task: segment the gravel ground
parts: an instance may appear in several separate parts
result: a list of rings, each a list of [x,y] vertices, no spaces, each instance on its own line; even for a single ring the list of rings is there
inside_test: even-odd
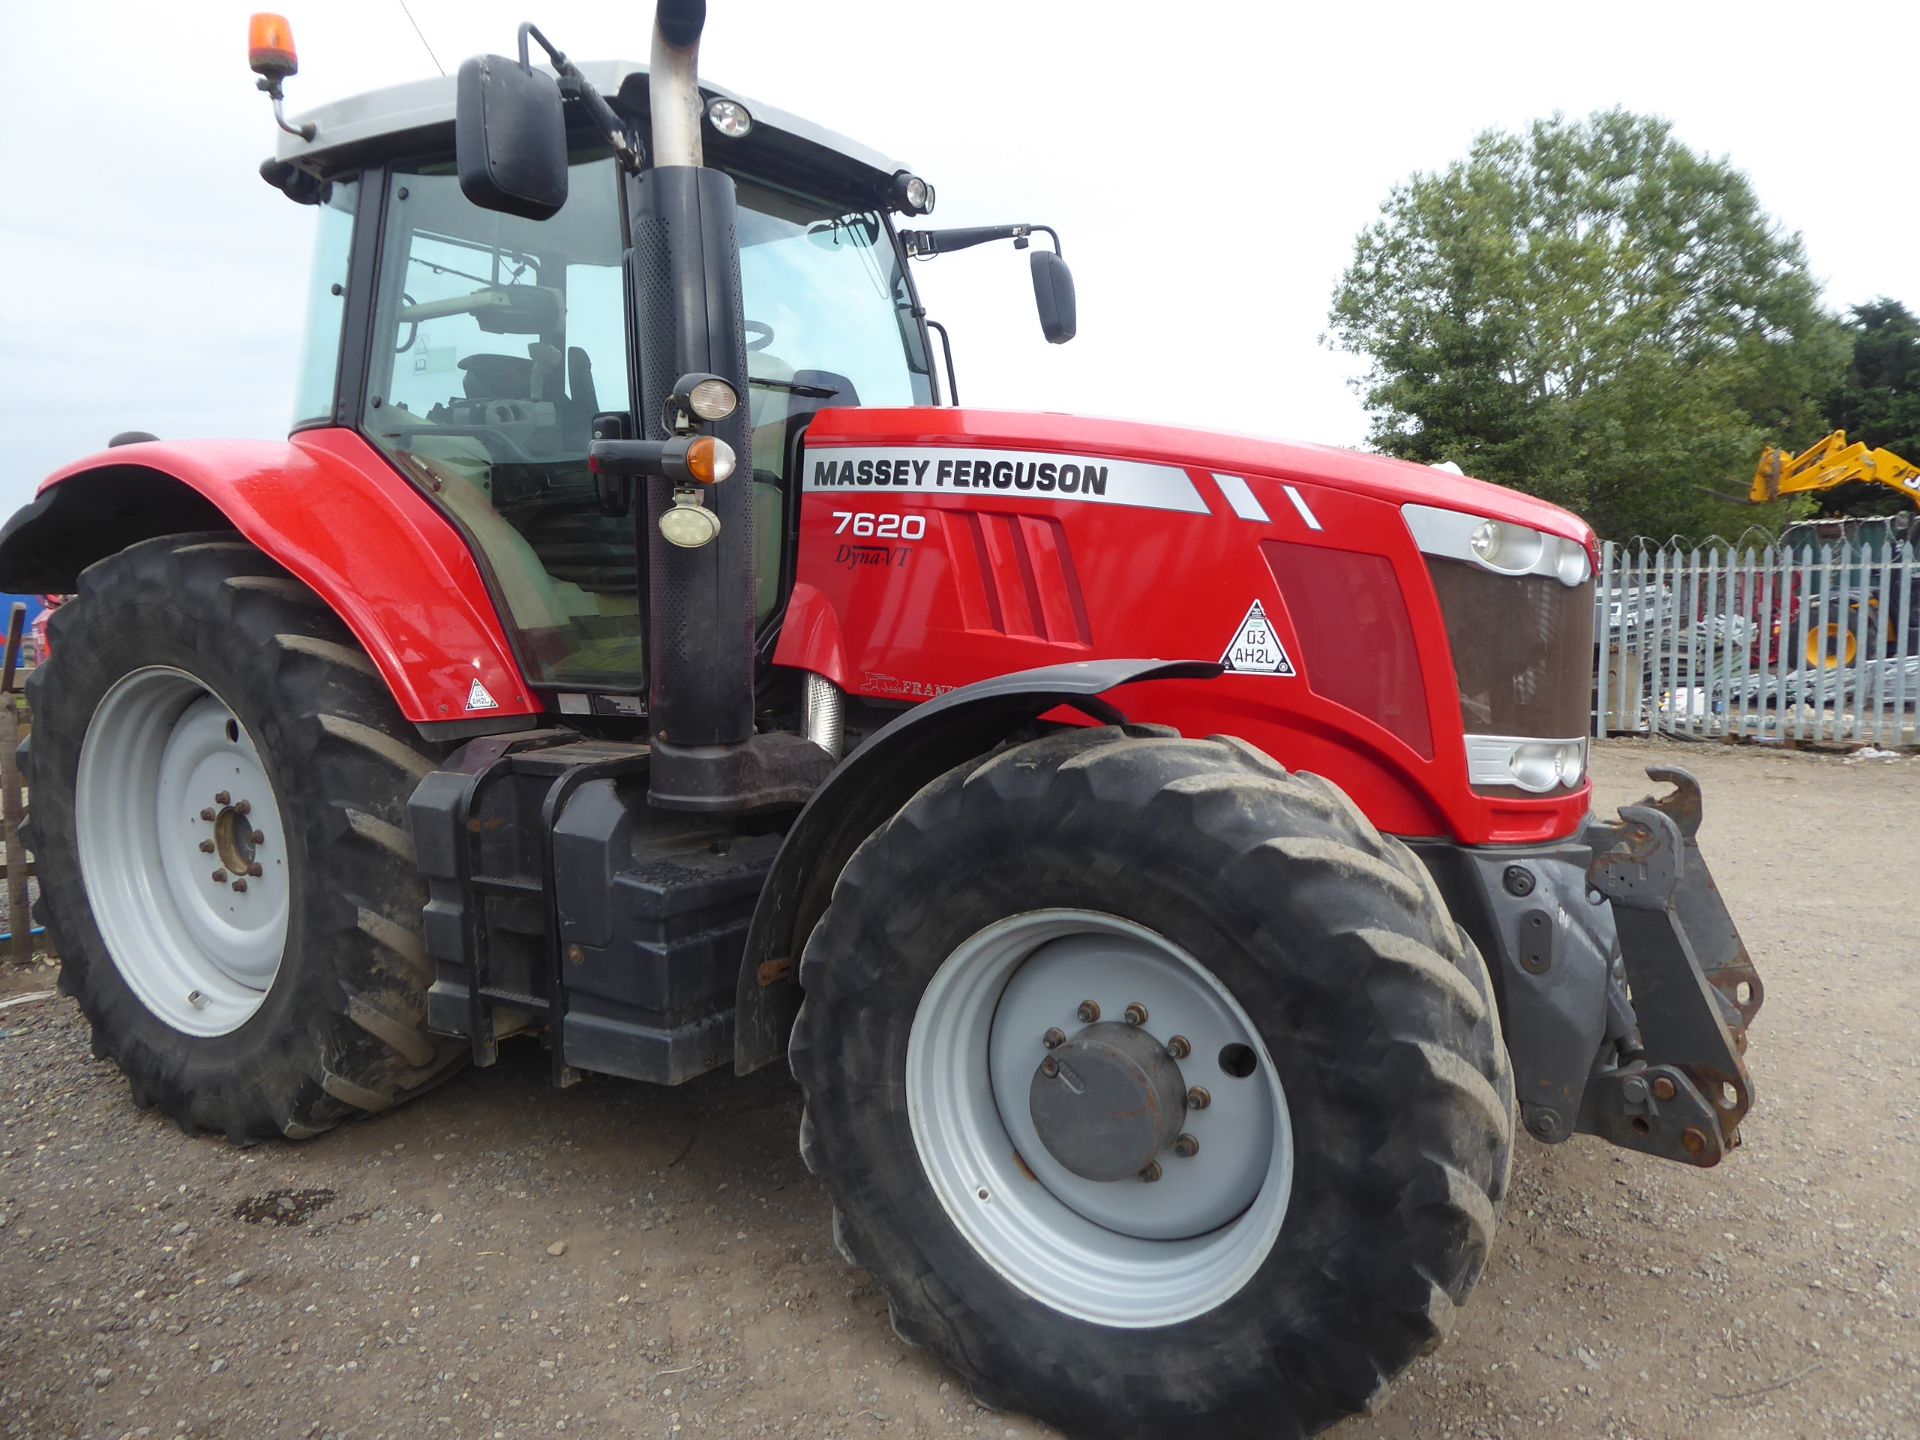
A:
[[[528,1043],[401,1112],[304,1143],[239,1150],[134,1110],[113,1067],[93,1059],[72,1004],[54,998],[0,1009],[0,1427],[5,1436],[484,1437],[572,1435],[1039,1436],[1032,1421],[980,1411],[940,1365],[894,1341],[877,1288],[833,1255],[825,1200],[796,1157],[797,1099],[784,1076],[714,1077],[674,1092],[593,1077],[564,1094],[548,1090],[542,1052]],[[1638,798],[1644,763],[1689,763],[1707,784],[1707,850],[1769,988],[1751,1056],[1759,1098],[1741,1151],[1717,1171],[1695,1172],[1578,1140],[1552,1151],[1523,1140],[1493,1263],[1447,1345],[1404,1378],[1379,1414],[1336,1430],[1339,1436],[1910,1437],[1920,1433],[1920,1225],[1912,1201],[1920,1189],[1920,946],[1905,865],[1920,827],[1920,763],[1618,742],[1600,748],[1594,766],[1607,804]],[[49,970],[0,976],[0,999],[48,988]]]

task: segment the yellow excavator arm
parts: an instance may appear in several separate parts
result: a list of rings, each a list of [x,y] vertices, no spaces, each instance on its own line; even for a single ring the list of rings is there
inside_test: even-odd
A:
[[[1845,431],[1836,431],[1796,456],[1774,447],[1765,449],[1755,473],[1749,499],[1758,505],[1794,495],[1819,493],[1854,480],[1880,484],[1897,490],[1920,509],[1920,467],[1886,449],[1867,447],[1863,442],[1848,443]]]

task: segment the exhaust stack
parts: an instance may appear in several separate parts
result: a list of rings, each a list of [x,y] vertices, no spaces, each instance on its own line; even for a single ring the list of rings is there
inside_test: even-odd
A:
[[[657,9],[649,59],[649,93],[654,165],[662,166],[702,166],[703,160],[700,126],[702,107],[697,78],[698,47],[705,20],[705,0],[662,0]]]
[[[795,734],[756,734],[754,721],[755,641],[751,432],[734,183],[728,176],[703,166],[697,60],[705,0],[658,0],[651,49],[649,100],[652,124],[651,165],[636,178],[631,219],[630,286],[639,375],[638,420],[651,440],[671,439],[663,411],[680,377],[703,372],[727,380],[741,401],[731,414],[707,427],[740,457],[734,476],[705,488],[702,498],[720,524],[713,542],[686,549],[663,538],[659,521],[674,504],[671,481],[651,479],[636,543],[646,547],[651,803],[660,808],[734,813],[804,800],[831,768],[831,756]]]

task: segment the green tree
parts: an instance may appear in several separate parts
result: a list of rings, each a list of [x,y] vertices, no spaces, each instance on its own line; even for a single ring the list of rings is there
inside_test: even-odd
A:
[[[1762,211],[1747,179],[1723,159],[1699,156],[1674,139],[1667,122],[1614,109],[1577,122],[1555,115],[1519,135],[1489,131],[1441,174],[1417,174],[1391,191],[1378,221],[1362,233],[1332,303],[1331,341],[1371,362],[1360,388],[1372,414],[1371,442],[1389,454],[1424,462],[1455,461],[1471,474],[1529,491],[1576,509],[1608,537],[1735,532],[1758,516],[1714,495],[1744,494],[1764,443],[1821,422],[1823,402],[1845,363],[1839,324],[1821,311],[1798,237],[1783,233]]]
[[[1847,430],[1850,438],[1889,449],[1920,464],[1920,320],[1897,301],[1883,298],[1853,308],[1846,326],[1851,342],[1851,362],[1843,379],[1827,399],[1827,418],[1831,428]]]

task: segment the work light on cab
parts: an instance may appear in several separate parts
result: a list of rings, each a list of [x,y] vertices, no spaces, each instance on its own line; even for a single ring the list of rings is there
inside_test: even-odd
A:
[[[935,189],[930,183],[921,178],[902,171],[894,176],[891,197],[893,208],[906,214],[928,214],[932,212],[935,202]]]
[[[687,404],[693,414],[708,422],[717,422],[730,416],[738,406],[739,398],[737,392],[725,380],[718,377],[710,377],[695,384],[688,393]]]
[[[724,98],[716,98],[708,104],[706,111],[708,121],[719,134],[731,139],[744,139],[753,128],[753,119],[746,107],[737,101]]]
[[[721,529],[721,521],[713,512],[702,505],[698,493],[690,489],[680,489],[675,492],[672,506],[662,513],[658,524],[661,534],[670,544],[683,549],[698,549],[716,539]]]
[[[740,396],[733,384],[724,377],[703,371],[683,374],[667,394],[662,407],[663,424],[670,432],[683,433],[692,429],[697,422],[713,423],[727,419],[739,408]]]

